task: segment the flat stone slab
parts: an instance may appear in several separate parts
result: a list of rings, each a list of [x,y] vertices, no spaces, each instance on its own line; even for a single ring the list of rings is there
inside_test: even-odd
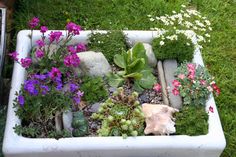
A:
[[[163,66],[165,75],[166,85],[171,88],[168,89],[168,95],[170,103],[171,106],[175,108],[180,109],[182,106],[182,100],[180,96],[178,95],[173,95],[172,91],[174,88],[174,86],[172,84],[173,80],[175,80],[175,78],[174,74],[177,68],[177,61],[175,60],[166,60],[163,62]]]
[[[72,125],[73,115],[71,111],[67,111],[63,112],[62,118],[63,122],[63,128],[70,132],[72,131]]]
[[[162,89],[162,95],[163,101],[165,105],[169,105],[169,101],[167,95],[167,91],[166,86],[167,88],[166,84],[165,77],[162,64],[162,61],[158,61],[157,65],[158,71],[158,75]]]
[[[103,76],[110,72],[111,72],[111,67],[104,55],[100,52],[88,51],[83,52],[77,53],[78,57],[79,57],[81,62],[80,63],[79,67],[74,69],[76,73],[84,75],[95,76]]]

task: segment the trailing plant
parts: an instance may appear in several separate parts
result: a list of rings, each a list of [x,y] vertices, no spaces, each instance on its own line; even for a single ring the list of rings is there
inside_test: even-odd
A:
[[[142,43],[138,43],[132,48],[134,49],[130,50],[126,53],[127,52],[122,52],[122,54],[116,54],[114,57],[114,62],[118,67],[122,68],[122,71],[118,71],[117,73],[112,73],[108,74],[108,82],[111,86],[115,86],[116,87],[120,86],[126,81],[130,82],[133,81],[134,85],[134,89],[137,91],[141,91],[147,88],[151,89],[156,82],[157,81],[155,77],[152,73],[152,70],[148,65],[147,57],[145,52],[146,52]]]
[[[90,104],[101,101],[107,99],[108,95],[108,92],[105,86],[105,84],[102,78],[103,77],[92,77],[86,76],[82,78],[82,81],[80,89],[84,92],[83,98],[82,99],[86,101],[86,102]]]
[[[183,33],[177,31],[175,32],[169,32],[163,33],[160,37],[153,39],[152,44],[153,50],[157,59],[160,60],[171,59],[175,59],[179,62],[187,61],[191,61],[193,57],[194,51],[194,45],[191,40],[192,39],[187,38]]]
[[[88,122],[85,118],[83,112],[79,111],[75,112],[73,112],[73,118],[72,122],[73,132],[72,131],[73,135],[73,136],[77,137],[84,136],[87,134],[88,134]]]
[[[104,34],[105,33],[93,33],[90,35],[88,45],[89,49],[93,50],[94,51],[102,52],[108,61],[109,63],[113,63],[113,58],[115,54],[119,54],[123,51],[125,51],[128,49],[128,45],[126,43],[126,38],[124,34],[120,31],[111,31]]]
[[[67,33],[64,40],[62,37],[62,32],[58,31],[52,31],[46,38],[47,27],[44,25],[40,25],[41,39],[36,41],[36,47],[32,48],[31,57],[22,58],[18,58],[19,53],[15,51],[9,54],[14,60],[27,70],[27,77],[19,92],[16,92],[16,98],[14,101],[14,106],[16,109],[16,115],[22,120],[21,127],[16,127],[16,132],[32,137],[34,136],[39,137],[48,137],[55,136],[57,137],[62,133],[56,132],[55,123],[55,118],[56,112],[62,112],[69,109],[69,107],[76,108],[80,103],[81,98],[83,94],[79,88],[79,80],[78,76],[74,74],[73,69],[79,66],[80,60],[76,53],[84,50],[85,48],[84,44],[72,45],[67,45],[74,35],[79,35],[81,30],[80,26],[70,21],[66,26]],[[28,25],[31,30],[31,34],[28,35],[31,40],[31,45],[33,45],[32,38],[34,32],[33,29],[38,28],[40,21],[37,17],[35,17],[29,21]],[[37,129],[39,125],[43,128],[36,134],[31,134],[31,130]],[[56,45],[57,48],[51,51],[52,45]]]
[[[205,110],[205,107],[203,106],[188,105],[184,105],[179,112],[177,112],[175,116],[176,120],[175,122],[176,130],[176,134],[181,135],[188,135],[192,136],[203,135],[208,133],[208,115]]]
[[[206,68],[198,64],[192,63],[187,63],[185,62],[180,65],[177,69],[175,74],[178,78],[172,82],[173,86],[175,87],[172,91],[174,95],[179,95],[183,97],[183,103],[185,104],[200,105],[205,105],[207,99],[211,92],[217,93],[215,94],[218,95],[220,94],[220,89],[216,84],[213,79],[214,79],[209,73]]]
[[[100,107],[98,111],[98,113],[93,113],[92,118],[96,120],[100,120],[102,124],[101,128],[97,131],[100,137],[101,136],[122,136],[125,138],[128,136],[134,136],[143,135],[144,129],[144,115],[142,112],[141,106],[138,100],[138,93],[134,92],[130,95],[126,93],[124,93],[124,90],[121,86],[117,91],[113,93],[113,96],[105,101]]]

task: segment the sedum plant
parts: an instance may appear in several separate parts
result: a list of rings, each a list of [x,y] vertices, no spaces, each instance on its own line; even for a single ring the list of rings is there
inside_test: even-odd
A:
[[[177,69],[175,74],[178,78],[172,82],[173,86],[175,87],[172,91],[174,95],[179,95],[183,97],[183,103],[187,105],[205,105],[207,99],[211,92],[215,92],[217,96],[218,95],[220,94],[220,90],[218,86],[216,84],[213,79],[214,79],[209,73],[206,68],[200,65],[193,63],[187,63],[185,62],[180,65]]]
[[[102,124],[100,129],[97,131],[100,137],[101,136],[122,136],[125,138],[128,136],[134,136],[143,135],[144,127],[144,115],[142,112],[141,106],[138,100],[138,93],[135,92],[130,95],[127,95],[122,87],[120,87],[117,91],[113,93],[113,96],[105,101],[100,107],[98,111],[98,113],[93,113],[92,118],[96,120],[100,120]]]
[[[108,74],[108,81],[111,86],[115,86],[116,87],[120,86],[125,82],[123,81],[128,81],[129,84],[131,80],[132,82],[133,80],[135,90],[137,91],[141,91],[148,88],[148,89],[152,88],[155,83],[156,83],[156,79],[154,75],[152,74],[152,70],[148,65],[147,57],[145,52],[146,52],[142,43],[138,43],[132,48],[134,49],[130,50],[126,53],[127,52],[122,52],[122,54],[116,54],[114,57],[114,63],[123,70],[116,73],[112,73]]]

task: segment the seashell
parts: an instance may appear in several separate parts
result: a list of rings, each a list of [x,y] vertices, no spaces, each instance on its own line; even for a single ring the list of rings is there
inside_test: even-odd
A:
[[[144,114],[145,117],[146,127],[144,131],[145,134],[164,135],[168,135],[176,132],[174,119],[172,115],[174,114],[172,113],[178,112],[178,110],[169,106],[161,104],[149,104],[146,103],[142,104],[142,110]]]

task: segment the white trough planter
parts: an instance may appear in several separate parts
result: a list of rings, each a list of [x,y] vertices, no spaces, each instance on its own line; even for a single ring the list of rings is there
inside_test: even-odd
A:
[[[20,124],[20,121],[14,112],[13,105],[13,101],[15,98],[15,92],[20,90],[20,86],[24,81],[26,72],[19,64],[15,63],[12,78],[12,85],[10,94],[5,134],[3,144],[3,152],[6,157],[83,157],[190,157],[219,157],[225,147],[226,143],[221,124],[213,96],[211,95],[206,105],[206,111],[211,105],[214,109],[214,113],[209,112],[209,131],[207,135],[195,136],[180,135],[172,136],[150,136],[128,137],[126,140],[121,137],[86,137],[64,138],[59,139],[59,140],[47,138],[38,138],[36,139],[23,137],[16,134],[13,129],[16,124]],[[17,50],[20,54],[19,58],[26,57],[31,48],[31,43],[29,38],[30,30],[25,30],[20,32],[19,33],[17,39]],[[154,31],[124,31],[127,36],[129,41],[133,43],[138,41],[150,43],[153,37],[157,36],[158,32]],[[85,42],[87,39],[87,35],[91,33],[91,31],[83,31],[79,36],[74,38],[72,42]],[[197,48],[194,58],[194,62],[203,65],[203,61],[199,50]],[[33,42],[40,38],[40,31],[34,31],[33,38]],[[64,35],[67,32],[63,31]]]

